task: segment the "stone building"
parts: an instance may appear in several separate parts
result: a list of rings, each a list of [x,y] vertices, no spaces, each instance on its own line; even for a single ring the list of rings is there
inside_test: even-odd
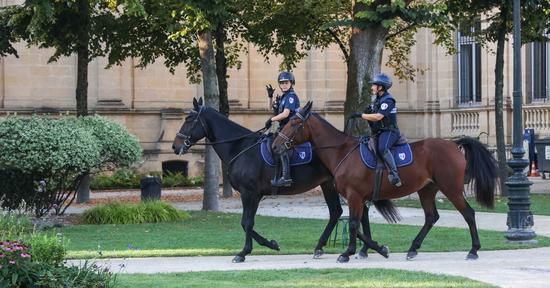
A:
[[[416,35],[417,43],[410,56],[411,62],[426,72],[417,76],[415,82],[394,80],[392,91],[398,100],[399,126],[411,141],[432,137],[448,138],[461,135],[480,136],[483,142],[495,147],[494,102],[494,79],[495,55],[482,49],[473,40],[456,33],[459,55],[446,55],[444,48],[433,45],[433,37],[429,31],[423,30]],[[192,103],[193,97],[202,97],[202,85],[189,84],[183,67],[170,74],[160,61],[144,69],[134,68],[135,60],[129,59],[121,66],[105,69],[106,59],[93,60],[89,67],[89,90],[88,103],[90,112],[108,116],[123,124],[140,139],[146,155],[143,170],[181,169],[192,175],[201,174],[202,147],[196,147],[189,155],[177,156],[171,150],[172,141]],[[8,57],[0,58],[0,117],[15,113],[19,115],[42,114],[75,114],[76,57],[61,58],[58,62],[46,64],[53,51],[24,46],[21,42],[17,47],[20,58]],[[325,117],[338,128],[343,129],[343,107],[346,85],[346,69],[340,50],[336,46],[323,50],[312,50],[294,71],[296,78],[296,90],[303,103],[314,100],[314,110]],[[242,69],[229,71],[229,94],[231,119],[252,130],[260,129],[269,115],[265,86],[268,82],[275,86],[279,62],[274,57],[269,64],[250,46],[250,53],[241,55]],[[550,137],[550,43],[532,43],[523,46],[523,114],[524,128],[534,128],[538,137]],[[504,109],[506,144],[512,145],[512,42],[506,44],[505,56],[504,87],[505,105]],[[392,74],[392,70],[384,68],[385,72]]]

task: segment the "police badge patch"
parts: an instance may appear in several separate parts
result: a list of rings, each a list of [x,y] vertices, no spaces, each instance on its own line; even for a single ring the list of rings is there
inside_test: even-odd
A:
[[[291,105],[294,101],[294,98],[290,97],[292,98],[289,98],[289,102]]]
[[[386,110],[388,108],[388,104],[386,103],[382,103],[381,105],[381,109],[384,110]]]

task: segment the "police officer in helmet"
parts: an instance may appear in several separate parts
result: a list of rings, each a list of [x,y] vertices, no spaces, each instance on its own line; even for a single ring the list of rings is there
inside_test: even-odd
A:
[[[274,116],[267,120],[265,127],[269,128],[274,120],[279,122],[279,130],[288,122],[290,118],[298,112],[300,105],[299,99],[293,88],[295,81],[294,75],[291,72],[285,71],[278,74],[278,81],[279,87],[283,93],[283,94],[277,102],[274,107],[276,111]],[[279,187],[287,187],[291,186],[292,182],[290,175],[290,167],[289,158],[287,153],[283,153],[279,155],[280,159],[274,178],[271,182],[272,186]],[[270,84],[267,88],[269,98],[272,99],[274,90]],[[277,178],[279,175],[279,170],[281,170],[281,177]]]
[[[397,123],[397,114],[396,101],[388,91],[392,85],[392,81],[390,77],[383,73],[376,75],[370,83],[372,92],[376,95],[375,101],[362,112],[354,112],[351,116],[355,118],[361,118],[368,121],[372,131],[373,136],[377,137],[377,149],[379,154],[382,158],[388,168],[389,172],[388,178],[391,184],[397,187],[401,187],[402,183],[398,174],[395,161],[390,151],[391,147],[400,139],[400,132]]]

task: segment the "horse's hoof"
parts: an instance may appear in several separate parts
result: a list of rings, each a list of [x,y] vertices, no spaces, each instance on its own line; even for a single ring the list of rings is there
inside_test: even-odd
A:
[[[382,246],[379,252],[379,254],[383,256],[385,258],[389,258],[389,254],[390,252],[389,247],[384,245],[385,246]]]
[[[245,261],[245,256],[240,256],[238,255],[234,257],[232,261],[234,263],[241,263]]]
[[[367,251],[365,251],[361,250],[358,254],[357,256],[356,254],[356,259],[366,259],[368,258],[368,254]]]
[[[416,251],[409,251],[407,254],[406,258],[407,260],[411,260],[415,258],[418,254],[418,252]]]
[[[324,253],[323,249],[317,249],[319,250],[315,250],[313,258],[315,259],[319,259]]]
[[[343,254],[339,256],[337,260],[338,263],[345,263],[349,262],[350,258],[348,257],[350,256],[344,255]]]
[[[280,247],[277,241],[275,240],[271,240],[271,249],[278,251],[280,251]]]
[[[470,254],[469,252],[466,258],[466,260],[476,260],[480,257],[475,253],[470,252]]]

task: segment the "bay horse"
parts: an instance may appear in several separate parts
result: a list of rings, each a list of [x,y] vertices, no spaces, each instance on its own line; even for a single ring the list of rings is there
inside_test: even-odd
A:
[[[472,245],[466,259],[478,259],[477,251],[481,248],[475,220],[475,213],[464,197],[464,180],[474,180],[473,186],[477,202],[484,206],[492,208],[494,204],[494,193],[497,177],[497,169],[496,162],[489,151],[477,140],[465,137],[452,141],[436,138],[422,140],[410,144],[414,159],[412,164],[398,169],[403,185],[398,188],[391,185],[388,180],[382,181],[379,197],[383,199],[399,198],[413,193],[417,191],[425,214],[425,223],[407,251],[407,259],[415,258],[424,239],[439,217],[435,203],[436,192],[441,191],[461,214],[468,224]],[[302,111],[296,114],[282,129],[274,140],[272,145],[274,150],[278,153],[309,140],[314,147],[326,148],[330,146],[334,149],[317,149],[317,153],[324,164],[333,174],[337,192],[347,199],[350,213],[350,240],[347,250],[339,256],[338,262],[349,262],[349,256],[354,254],[356,249],[356,236],[359,218],[363,213],[363,203],[372,199],[375,172],[363,164],[358,147],[358,139],[347,135],[337,129],[317,114],[311,112],[312,102],[308,102]],[[387,171],[384,171],[383,179],[387,178]]]
[[[181,155],[188,152],[189,148],[203,138],[207,138],[210,142],[202,145],[212,145],[219,157],[228,167],[228,178],[232,187],[240,193],[243,209],[241,225],[245,232],[245,246],[233,259],[234,263],[245,261],[245,256],[252,252],[252,238],[260,245],[279,251],[279,244],[274,240],[269,241],[254,230],[254,221],[260,201],[265,196],[271,195],[272,189],[270,181],[275,169],[265,163],[260,153],[260,143],[263,136],[260,131],[253,132],[230,120],[225,116],[214,109],[204,106],[201,100],[193,100],[193,109],[186,118],[175,138],[172,147],[174,153]],[[338,194],[334,188],[333,177],[314,152],[311,162],[291,169],[291,173],[294,183],[291,187],[279,188],[278,194],[285,195],[292,195],[306,192],[320,185],[329,210],[330,218],[320,238],[314,251],[314,259],[324,254],[323,248],[326,244],[343,211]],[[370,248],[388,258],[389,249],[372,240],[369,231],[362,239],[365,244],[359,257],[367,257],[367,250]],[[381,200],[374,203],[376,208],[389,220],[396,212],[395,208],[390,201]],[[361,222],[368,226],[368,215],[361,216]]]

